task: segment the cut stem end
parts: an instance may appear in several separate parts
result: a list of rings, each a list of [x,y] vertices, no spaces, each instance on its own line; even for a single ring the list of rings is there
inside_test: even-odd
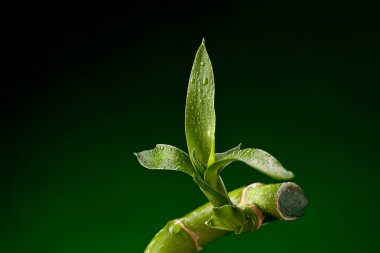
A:
[[[308,205],[308,201],[303,192],[301,188],[297,185],[293,183],[285,183],[278,189],[277,196],[277,203],[276,208],[282,220],[293,220],[303,216],[305,214],[307,205]]]

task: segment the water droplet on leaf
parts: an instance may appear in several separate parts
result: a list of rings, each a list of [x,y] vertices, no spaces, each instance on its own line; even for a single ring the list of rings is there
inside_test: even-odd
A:
[[[208,83],[209,82],[207,77],[204,77],[202,83],[203,85],[207,85]]]

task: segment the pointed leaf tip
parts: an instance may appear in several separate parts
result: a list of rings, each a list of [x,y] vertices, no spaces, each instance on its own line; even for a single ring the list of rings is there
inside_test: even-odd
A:
[[[191,154],[194,150],[197,157],[203,166],[205,166],[214,162],[215,138],[215,120],[214,97],[215,91],[214,78],[211,61],[204,45],[204,38],[197,52],[194,61],[189,80],[186,103],[185,116],[185,131],[189,154]],[[196,162],[192,158],[193,164]]]
[[[205,45],[205,38],[203,36],[202,41],[202,43],[200,44]]]

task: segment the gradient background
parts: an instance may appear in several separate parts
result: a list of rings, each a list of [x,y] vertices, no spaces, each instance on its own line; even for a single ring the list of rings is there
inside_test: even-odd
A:
[[[259,147],[271,153],[296,174],[294,181],[302,186],[310,202],[307,215],[298,221],[272,223],[254,234],[232,235],[207,246],[204,252],[344,252],[379,252],[378,231],[379,225],[379,167],[378,163],[379,119],[379,4],[338,2],[278,3],[267,1],[255,1],[250,3],[207,5],[190,2],[176,6],[170,5],[94,4],[35,4],[11,6],[3,9],[8,15],[3,22],[3,61],[6,65],[1,94],[2,111],[1,171],[0,252],[47,252],[142,252],[154,234],[169,220],[183,215],[207,200],[187,175],[180,173],[147,170],[140,166],[132,153],[152,148],[158,143],[167,143],[186,150],[184,130],[184,109],[188,78],[196,50],[204,36],[214,69],[216,83],[217,151],[221,152],[242,142],[244,147]],[[244,165],[236,163],[222,173],[227,186],[230,190],[256,181],[275,182]]]

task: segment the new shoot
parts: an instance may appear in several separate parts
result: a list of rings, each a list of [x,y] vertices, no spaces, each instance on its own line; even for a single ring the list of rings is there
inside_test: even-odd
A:
[[[241,144],[223,153],[215,153],[215,124],[216,120],[214,106],[215,84],[211,62],[206,49],[204,39],[201,44],[196,54],[190,76],[187,93],[185,113],[185,129],[188,151],[187,153],[171,145],[159,144],[153,149],[135,153],[140,164],[146,168],[158,170],[171,170],[183,172],[189,175],[210,202],[182,217],[168,222],[164,228],[159,231],[146,248],[145,253],[196,253],[209,243],[231,232],[238,234],[252,232],[260,228],[262,224],[275,220],[291,221],[303,216],[308,202],[301,188],[294,183],[289,182],[273,184],[266,184],[256,183],[228,192],[223,182],[221,175],[222,170],[233,162],[240,161],[272,178],[280,180],[288,180],[294,177],[292,172],[285,169],[277,159],[267,152],[260,149],[252,148],[241,149]]]

